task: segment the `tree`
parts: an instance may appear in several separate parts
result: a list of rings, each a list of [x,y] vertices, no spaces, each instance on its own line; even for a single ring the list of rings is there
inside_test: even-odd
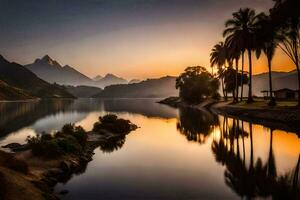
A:
[[[246,74],[242,75],[242,73],[238,72],[231,66],[224,71],[224,77],[225,91],[227,92],[231,92],[233,95],[233,97],[235,93],[235,89],[243,84],[248,81],[248,78]],[[242,81],[243,79],[243,83]]]
[[[195,67],[187,67],[183,73],[176,79],[176,88],[179,89],[179,95],[184,101],[195,104],[199,103],[203,100],[208,97],[213,97],[217,96],[218,92],[217,92],[219,87],[218,82],[219,81],[215,78],[203,67],[197,66],[193,66]]]
[[[223,97],[224,95],[225,100],[227,100],[227,96],[225,92],[224,85],[224,69],[226,61],[226,47],[223,42],[219,42],[219,43],[215,45],[211,51],[210,58],[211,67],[217,66],[218,70],[218,77],[221,81],[222,87]]]
[[[236,90],[235,93],[233,101],[236,102],[238,102],[239,87],[240,84],[237,83],[238,79],[238,70],[239,66],[238,65],[241,54],[244,50],[243,40],[243,36],[242,31],[237,31],[232,34],[228,36],[225,40],[225,44],[227,48],[229,58],[235,60],[235,64],[236,68],[235,73],[236,71],[235,79],[236,83],[235,84],[236,88],[234,89]],[[243,60],[242,61],[242,65],[244,65],[244,60]],[[243,56],[242,58],[243,59]]]
[[[256,53],[257,57],[259,57],[261,53],[261,51],[263,51],[267,58],[268,65],[269,79],[269,86],[270,100],[269,104],[270,106],[274,106],[276,105],[276,101],[274,97],[273,97],[272,76],[272,60],[274,56],[277,47],[279,43],[282,39],[276,30],[273,24],[272,23],[271,18],[267,16],[263,17],[265,18],[261,18],[261,23],[260,27],[257,31],[257,44]]]
[[[259,21],[260,16],[261,18],[262,13],[256,15],[255,10],[248,8],[242,8],[238,11],[232,14],[233,18],[226,21],[225,25],[226,27],[225,31],[223,32],[223,36],[226,37],[233,37],[233,35],[237,34],[241,34],[242,36],[241,37],[243,41],[243,49],[246,49],[248,53],[249,65],[249,84],[248,103],[249,103],[253,102],[252,91],[252,57],[251,53],[255,47],[255,31],[257,28],[257,24]]]
[[[295,65],[297,71],[298,77],[298,106],[300,106],[300,30],[299,32],[300,26],[300,10],[299,3],[295,0],[288,0],[284,1],[277,1],[274,7],[270,10],[270,14],[272,21],[283,37],[279,46],[292,61]]]

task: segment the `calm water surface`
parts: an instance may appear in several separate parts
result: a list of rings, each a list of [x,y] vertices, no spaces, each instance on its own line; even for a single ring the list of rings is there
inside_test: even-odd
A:
[[[125,137],[110,143],[95,150],[95,155],[83,173],[74,176],[65,183],[58,184],[55,191],[68,190],[68,194],[61,198],[66,199],[191,199],[226,199],[257,198],[284,197],[288,199],[294,197],[299,191],[300,140],[295,133],[290,133],[280,130],[273,130],[259,125],[214,115],[207,110],[199,111],[188,109],[175,109],[155,103],[156,99],[127,99],[103,100],[80,99],[73,101],[51,101],[23,103],[0,103],[0,145],[15,142],[23,143],[28,135],[34,135],[38,133],[58,131],[65,123],[74,123],[83,127],[87,130],[91,130],[94,122],[97,121],[98,117],[107,113],[115,113],[120,117],[128,119],[137,124],[140,128]]]

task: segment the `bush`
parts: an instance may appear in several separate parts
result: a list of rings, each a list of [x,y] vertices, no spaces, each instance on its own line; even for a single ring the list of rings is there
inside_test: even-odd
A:
[[[99,122],[96,122],[94,125],[93,131],[99,133],[101,133],[101,129],[102,131],[103,129],[111,132],[121,134],[128,133],[132,130],[136,128],[136,126],[132,124],[129,120],[120,119],[119,120],[117,116],[112,114],[109,114],[102,117],[99,117]]]
[[[29,137],[26,139],[30,149],[31,149],[33,154],[37,156],[46,156],[50,158],[54,158],[59,156],[63,154],[63,153],[61,150],[61,149],[57,143],[54,139],[48,140],[42,139],[44,138],[40,135],[38,135],[34,137]]]
[[[28,137],[27,142],[34,155],[39,156],[51,158],[55,158],[64,155],[68,154],[72,154],[77,155],[82,153],[87,141],[87,136],[86,132],[83,128],[79,126],[77,127],[73,124],[66,124],[62,129],[62,130],[58,132],[53,136],[49,134],[38,135],[34,137]]]

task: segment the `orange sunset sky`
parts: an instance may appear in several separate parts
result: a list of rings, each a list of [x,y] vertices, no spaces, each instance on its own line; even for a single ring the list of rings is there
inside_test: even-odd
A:
[[[4,1],[0,7],[0,28],[1,36],[0,40],[1,48],[0,53],[10,60],[23,64],[31,63],[37,58],[48,54],[63,65],[68,64],[83,73],[91,77],[108,73],[112,73],[128,79],[136,78],[140,79],[170,75],[178,75],[185,67],[193,65],[201,65],[210,69],[209,58],[210,51],[214,44],[222,40],[222,34],[225,20],[229,18],[232,12],[242,7],[252,7],[259,11],[267,11],[273,4],[273,0],[166,0],[162,1],[154,0],[126,0],[122,1],[94,0],[79,1],[81,0],[48,1],[47,3],[34,0],[29,0],[25,2],[15,1]],[[275,56],[273,64],[273,70],[280,71],[287,71],[294,70],[294,65],[282,51],[278,50]],[[254,60],[254,73],[267,72],[266,58],[262,56],[260,60]]]

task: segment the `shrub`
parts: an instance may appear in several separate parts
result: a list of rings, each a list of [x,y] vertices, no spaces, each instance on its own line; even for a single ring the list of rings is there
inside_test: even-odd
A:
[[[33,154],[37,156],[41,156],[51,158],[56,158],[56,157],[68,154],[81,154],[85,145],[87,140],[87,136],[86,132],[83,128],[79,126],[77,127],[73,124],[66,124],[62,129],[62,130],[58,132],[53,136],[49,134],[38,135],[34,137],[28,137],[27,142]]]
[[[27,140],[29,147],[32,151],[33,154],[37,156],[46,156],[50,158],[54,158],[59,156],[63,154],[63,153],[61,150],[61,149],[57,143],[54,139],[48,140],[44,140],[42,136],[40,135],[38,135],[34,137],[28,137]]]
[[[93,131],[99,133],[101,133],[101,130],[105,129],[106,130],[115,133],[120,133],[118,134],[124,133],[128,133],[136,127],[128,120],[120,119],[119,120],[117,116],[112,114],[109,114],[102,117],[99,117],[99,122],[96,122],[94,125]]]

